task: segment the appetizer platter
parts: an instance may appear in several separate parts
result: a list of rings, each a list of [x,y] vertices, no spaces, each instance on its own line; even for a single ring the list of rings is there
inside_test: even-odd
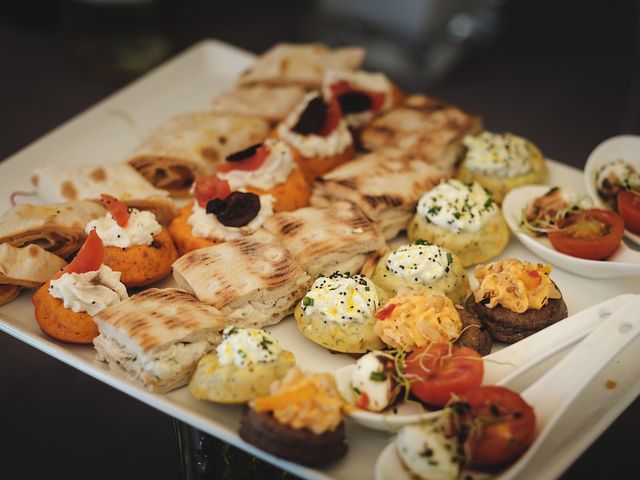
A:
[[[560,184],[584,193],[582,172],[545,158],[536,146],[518,135],[485,133],[480,116],[423,95],[408,95],[382,74],[358,71],[365,52],[358,48],[329,49],[321,46],[276,45],[260,58],[214,40],[195,46],[3,162],[0,177],[0,232],[2,263],[0,329],[147,404],[305,478],[372,478],[376,461],[392,438],[389,432],[369,429],[349,419],[350,408],[338,394],[333,374],[386,347],[414,353],[442,343],[487,354],[509,345],[500,361],[517,365],[525,357],[526,337],[569,347],[558,339],[542,335],[550,325],[562,327],[564,318],[582,312],[594,326],[640,289],[637,279],[619,276],[603,284],[549,265],[511,237],[499,206],[514,188],[531,183]],[[558,449],[554,458],[555,474],[562,472],[617,415],[586,425],[581,417],[566,418],[566,429],[581,440]],[[620,412],[638,394],[620,372],[620,386],[608,399],[610,412]],[[553,356],[512,383],[521,392],[559,359]],[[515,277],[527,287],[524,297],[504,294],[501,304],[493,292],[506,290]],[[630,364],[625,373],[640,373],[636,339],[622,356]],[[323,423],[309,416],[305,400],[323,412]],[[429,268],[418,267],[420,256],[429,257]],[[316,445],[316,449],[292,447],[292,438],[301,445]],[[430,336],[405,333],[429,328]],[[92,297],[95,285],[107,290]],[[334,290],[350,301],[335,300]],[[419,352],[406,361],[421,362]],[[454,167],[463,160],[454,180]]]

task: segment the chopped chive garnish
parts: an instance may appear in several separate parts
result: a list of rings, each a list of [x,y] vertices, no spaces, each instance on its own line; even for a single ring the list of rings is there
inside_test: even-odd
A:
[[[306,295],[303,299],[303,306],[313,306],[314,304],[314,299],[310,297],[306,297]]]

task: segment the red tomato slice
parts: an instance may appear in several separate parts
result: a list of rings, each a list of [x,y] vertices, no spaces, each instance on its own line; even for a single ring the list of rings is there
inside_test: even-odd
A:
[[[116,222],[119,226],[124,228],[126,226],[131,215],[129,209],[125,203],[121,202],[116,198],[110,195],[102,193],[101,196],[101,203],[105,206]]]
[[[65,273],[83,273],[91,271],[95,271],[99,269],[103,262],[104,256],[104,246],[100,238],[95,230],[91,230],[86,240],[76,255],[71,262],[52,278],[57,279]]]
[[[365,392],[361,392],[358,396],[358,397],[356,401],[356,406],[359,408],[363,409],[367,409],[370,401],[368,396]]]
[[[558,222],[559,230],[553,230],[548,233],[548,238],[555,249],[563,253],[576,257],[595,260],[605,259],[615,252],[620,244],[624,230],[624,222],[620,216],[610,211],[599,209],[587,209],[581,210]]]
[[[623,190],[618,193],[617,198],[617,205],[618,211],[623,218],[625,226],[627,229],[636,234],[640,235],[640,194],[627,190]]]
[[[207,202],[215,198],[219,198],[223,200],[231,193],[231,190],[229,184],[226,180],[221,180],[214,175],[212,176],[205,176],[197,177],[195,182],[194,195],[201,208],[206,208]]]
[[[387,95],[383,92],[371,91],[358,88],[346,81],[340,81],[331,85],[330,89],[334,97],[338,97],[349,92],[357,92],[369,96],[371,103],[370,111],[376,112],[380,110],[383,106]]]
[[[234,170],[252,171],[256,170],[263,165],[269,153],[269,149],[265,144],[257,148],[255,155],[252,156],[243,160],[234,162],[226,162],[221,164],[217,167],[217,171],[224,173]]]
[[[469,428],[466,444],[469,448],[473,464],[481,467],[498,466],[514,460],[520,456],[533,442],[535,434],[535,415],[532,407],[526,403],[520,395],[504,387],[496,386],[480,386],[461,395],[463,403],[468,403],[470,408],[463,418],[468,419],[470,423],[464,422]]]
[[[390,317],[397,305],[395,304],[390,304],[380,310],[376,313],[376,318],[379,320],[384,320]]]
[[[335,98],[331,98],[328,109],[324,124],[319,134],[322,136],[326,136],[330,134],[335,130],[339,123],[342,117],[342,113],[338,102]]]
[[[435,343],[422,349],[416,350],[407,356],[405,373],[409,376],[411,393],[425,403],[435,406],[444,406],[451,398],[452,394],[461,394],[480,385],[484,374],[483,363],[481,355],[472,349],[465,347],[454,347],[444,343]]]

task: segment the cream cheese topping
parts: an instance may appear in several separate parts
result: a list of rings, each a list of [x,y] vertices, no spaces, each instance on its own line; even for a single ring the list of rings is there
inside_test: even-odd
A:
[[[523,138],[509,133],[497,134],[486,131],[476,136],[464,136],[463,143],[468,149],[465,159],[465,164],[468,169],[487,175],[502,177],[511,177],[528,173],[532,169],[531,152],[527,141]]]
[[[130,210],[131,215],[125,227],[121,227],[113,218],[110,212],[104,217],[92,220],[86,225],[85,230],[87,234],[92,230],[95,229],[104,246],[110,246],[122,248],[126,248],[136,245],[150,245],[153,241],[153,236],[157,234],[161,231],[161,226],[156,219],[155,215],[149,211],[142,211],[134,208]]]
[[[260,210],[257,216],[250,221],[247,225],[240,227],[228,227],[219,222],[218,218],[213,214],[208,214],[205,208],[200,207],[197,201],[193,202],[192,212],[187,221],[192,226],[192,234],[197,237],[214,239],[231,240],[239,238],[253,233],[261,227],[269,216],[273,215],[273,206],[275,202],[275,198],[270,195],[260,195]]]
[[[428,423],[416,424],[403,427],[399,432],[397,438],[397,452],[407,468],[419,478],[427,480],[451,480],[459,478],[461,462],[456,453],[458,449],[455,438],[448,439],[445,435],[441,426],[433,421]]]
[[[478,231],[499,212],[499,208],[488,192],[477,182],[465,183],[452,178],[441,183],[424,194],[418,202],[417,213],[431,223],[445,229],[456,233],[461,232],[468,232],[473,233]]]
[[[425,243],[405,245],[399,247],[390,254],[387,260],[387,269],[397,276],[411,283],[429,284],[434,282],[448,273],[453,259],[452,254],[438,246]]]
[[[233,326],[227,326],[223,332],[223,340],[216,349],[219,365],[235,365],[239,367],[245,367],[259,363],[267,363],[275,361],[281,354],[283,350],[273,336],[269,333],[261,329],[245,328],[240,328]]]
[[[69,308],[74,312],[85,312],[93,316],[105,308],[116,304],[128,297],[126,288],[120,281],[120,273],[103,264],[98,270],[82,273],[65,273],[61,277],[50,282],[49,292],[52,297],[62,299],[65,308]]]
[[[356,395],[365,394],[368,400],[367,410],[379,412],[388,407],[395,397],[394,392],[395,383],[391,375],[385,368],[384,357],[393,358],[388,354],[373,351],[364,355],[357,360],[354,368],[351,381],[353,389]]]
[[[355,275],[351,276],[347,273],[336,272],[327,277],[319,277],[313,284],[311,288],[301,302],[302,308],[305,315],[310,316],[318,312],[328,321],[335,322],[343,325],[349,322],[363,323],[369,321],[373,316],[379,305],[379,301],[375,285],[366,277],[362,275]]]
[[[264,190],[268,190],[277,185],[285,182],[293,169],[295,165],[293,155],[290,148],[284,141],[278,140],[267,140],[264,144],[268,147],[269,152],[265,161],[261,167],[255,170],[233,170],[226,172],[218,172],[217,175],[220,179],[228,181],[232,191],[247,187],[252,187]]]
[[[311,92],[305,96],[301,102],[290,114],[287,118],[278,128],[278,136],[296,149],[305,157],[325,157],[337,155],[343,153],[349,146],[353,144],[353,139],[345,121],[341,119],[338,125],[329,135],[325,136],[314,134],[303,135],[295,132],[291,130],[296,124],[301,114],[312,99],[319,95],[315,92]]]

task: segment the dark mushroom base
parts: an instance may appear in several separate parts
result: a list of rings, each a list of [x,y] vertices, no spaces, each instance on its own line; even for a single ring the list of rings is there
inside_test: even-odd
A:
[[[493,342],[491,336],[476,315],[462,308],[457,308],[464,330],[456,342],[456,346],[461,346],[473,349],[481,355],[484,356],[491,353]]]

